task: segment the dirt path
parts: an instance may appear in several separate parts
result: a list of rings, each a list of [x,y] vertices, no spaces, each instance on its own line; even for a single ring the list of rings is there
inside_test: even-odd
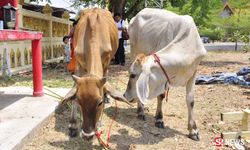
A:
[[[195,104],[194,111],[201,137],[201,141],[197,142],[193,141],[186,137],[188,133],[187,128],[187,108],[185,102],[185,88],[174,88],[170,90],[169,101],[163,103],[164,120],[165,124],[165,129],[159,129],[154,126],[154,115],[156,108],[156,101],[153,101],[147,104],[148,111],[146,111],[147,121],[141,121],[137,119],[136,110],[136,104],[134,107],[130,107],[125,104],[118,102],[118,116],[112,130],[111,134],[110,145],[111,149],[124,150],[150,150],[154,149],[161,150],[195,150],[206,149],[211,150],[216,148],[213,144],[215,137],[220,136],[220,132],[237,130],[239,127],[239,123],[226,124],[219,121],[221,112],[235,111],[250,107],[250,93],[249,89],[244,89],[234,85],[214,84],[209,85],[196,85]],[[69,109],[65,109],[62,113],[57,114],[48,121],[50,122],[37,132],[36,136],[24,146],[23,150],[47,149],[45,150],[66,149],[72,149],[76,150],[81,149],[87,150],[92,149],[101,149],[96,139],[92,145],[89,143],[85,142],[79,137],[70,140],[67,134],[70,113]],[[220,53],[210,52],[200,65],[198,71],[199,74],[206,74],[208,75],[215,72],[236,72],[242,67],[249,66],[249,53],[221,52]],[[112,77],[109,80],[114,86],[121,90],[124,90],[128,77],[126,70],[128,66],[126,68],[118,66],[112,66],[109,73]],[[103,117],[101,130],[107,131],[107,130],[115,111],[115,104],[113,100],[111,103],[106,106]],[[232,149],[231,145],[228,147],[224,146],[223,149]]]

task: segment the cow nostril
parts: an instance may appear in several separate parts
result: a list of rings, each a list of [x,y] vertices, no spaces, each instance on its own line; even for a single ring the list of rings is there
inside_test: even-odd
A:
[[[125,97],[125,93],[124,92],[123,97]]]

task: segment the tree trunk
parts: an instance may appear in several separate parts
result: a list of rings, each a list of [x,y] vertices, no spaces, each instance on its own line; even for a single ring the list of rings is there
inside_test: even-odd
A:
[[[127,1],[128,0],[110,0],[111,6],[111,12],[116,13],[120,13],[122,16],[125,12],[125,5]]]
[[[237,45],[238,41],[236,38],[235,45],[235,52],[237,50],[238,44]]]
[[[145,1],[142,0],[138,0],[134,1],[134,2],[126,12],[126,17],[129,17],[129,15],[132,19],[131,15],[134,16],[140,11],[139,6],[140,8],[141,3]]]

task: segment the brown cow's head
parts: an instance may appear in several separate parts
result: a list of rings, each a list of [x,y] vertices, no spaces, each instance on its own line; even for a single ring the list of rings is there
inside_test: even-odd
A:
[[[104,95],[104,85],[106,81],[106,78],[99,78],[93,75],[86,75],[82,77],[78,77],[74,75],[72,76],[76,84],[74,88],[75,89],[70,90],[73,91],[67,95],[63,101],[76,100],[79,105],[80,105],[83,118],[82,128],[81,131],[83,138],[88,139],[88,140],[93,138],[92,137],[96,134],[95,133],[97,126],[96,126],[104,107],[103,99]]]

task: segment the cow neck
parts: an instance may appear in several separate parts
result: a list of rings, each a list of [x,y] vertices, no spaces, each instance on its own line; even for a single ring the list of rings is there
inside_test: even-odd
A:
[[[170,80],[168,75],[166,71],[164,68],[161,63],[161,64],[159,56],[156,53],[153,53],[152,56],[154,57],[154,62],[158,63],[159,66],[160,66],[161,69],[163,72],[166,78],[168,83],[170,84]],[[165,86],[166,86],[166,85]],[[165,88],[166,88],[166,87]]]
[[[94,48],[89,51],[89,54],[87,60],[89,60],[88,64],[87,62],[88,68],[88,70],[90,74],[96,75],[100,77],[103,77],[103,70],[101,57],[100,50],[99,51],[96,47],[95,49],[96,46],[94,46]]]

